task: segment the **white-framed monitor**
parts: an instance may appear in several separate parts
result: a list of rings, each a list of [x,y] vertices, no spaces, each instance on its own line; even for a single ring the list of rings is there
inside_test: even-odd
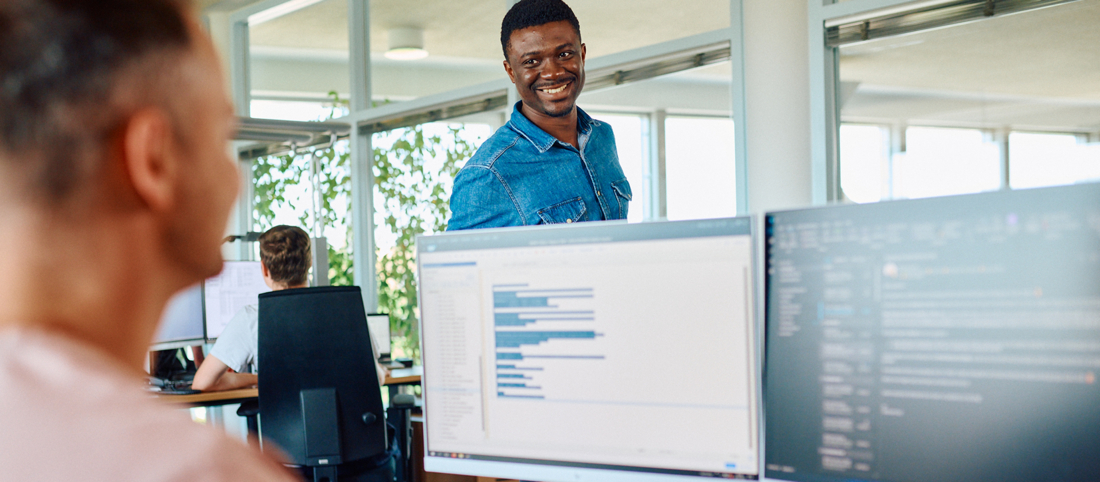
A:
[[[263,278],[260,261],[226,261],[220,274],[204,281],[204,301],[206,316],[206,340],[215,340],[233,317],[245,306],[258,304],[258,294],[270,291]]]
[[[201,345],[205,340],[203,294],[200,283],[179,292],[170,299],[163,313],[151,346],[151,350],[163,350],[193,345]]]
[[[367,318],[368,327],[375,358],[381,360],[389,360],[391,356],[391,341],[390,318],[388,313],[368,313]]]
[[[567,226],[480,230],[421,237],[417,240],[425,412],[425,468],[429,471],[541,481],[699,481],[714,478],[759,478],[758,357],[753,304],[753,247],[750,217],[698,221],[641,223],[583,223]]]

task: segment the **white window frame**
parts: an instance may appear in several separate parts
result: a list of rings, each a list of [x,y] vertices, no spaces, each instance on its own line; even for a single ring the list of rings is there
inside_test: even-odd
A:
[[[347,0],[349,7],[349,69],[351,92],[350,115],[333,120],[353,125],[350,145],[351,155],[353,252],[356,258],[355,283],[363,289],[366,308],[373,312],[377,307],[377,276],[375,266],[373,183],[371,134],[374,128],[388,122],[419,115],[443,113],[445,121],[449,109],[481,102],[494,106],[509,105],[517,100],[515,91],[506,78],[411,100],[372,108],[369,101],[371,97],[369,0]],[[728,45],[731,67],[731,114],[735,129],[735,146],[736,198],[738,214],[747,214],[748,196],[746,153],[744,63],[742,8],[743,0],[730,0],[730,27],[592,59],[585,66],[589,78],[627,70],[677,54],[697,50],[718,44]],[[265,0],[229,13],[229,57],[231,89],[238,115],[248,116],[251,90],[249,48],[249,27],[305,8],[322,0]],[[666,210],[663,169],[663,117],[660,111],[650,114],[649,144],[644,150],[649,153],[646,192],[650,202],[643,207],[646,219],[662,218]],[[240,201],[238,213],[252,213],[252,198],[246,192]],[[237,228],[247,230],[250,216],[239,215]],[[252,179],[245,163],[241,168],[247,179]]]

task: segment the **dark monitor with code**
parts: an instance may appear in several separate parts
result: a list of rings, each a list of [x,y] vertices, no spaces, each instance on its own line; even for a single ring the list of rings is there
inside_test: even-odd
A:
[[[749,217],[700,221],[640,223],[579,223],[569,226],[476,230],[417,238],[424,380],[426,467],[427,471],[554,482],[699,481],[721,478],[757,479],[759,462],[756,341],[753,302],[753,244]]]
[[[765,476],[770,479],[819,482],[862,481],[1100,481],[1100,389],[1095,380],[1100,367],[1100,183],[1073,186],[775,212],[766,216]]]

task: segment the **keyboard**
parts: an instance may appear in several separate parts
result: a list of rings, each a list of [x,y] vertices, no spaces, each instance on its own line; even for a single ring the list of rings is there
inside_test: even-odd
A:
[[[160,394],[175,395],[187,395],[203,393],[202,391],[191,389],[188,385],[186,388],[180,387],[181,388],[173,387],[162,387],[159,392]]]
[[[171,395],[186,395],[202,393],[201,391],[192,389],[190,381],[176,380],[178,381],[163,380],[155,378],[150,378],[148,382],[150,391],[157,393]]]

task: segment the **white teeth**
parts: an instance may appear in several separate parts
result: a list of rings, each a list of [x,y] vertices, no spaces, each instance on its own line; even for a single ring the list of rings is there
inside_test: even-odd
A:
[[[561,92],[566,88],[567,84],[560,87],[552,89],[543,89],[543,92],[550,94],[555,94]]]

